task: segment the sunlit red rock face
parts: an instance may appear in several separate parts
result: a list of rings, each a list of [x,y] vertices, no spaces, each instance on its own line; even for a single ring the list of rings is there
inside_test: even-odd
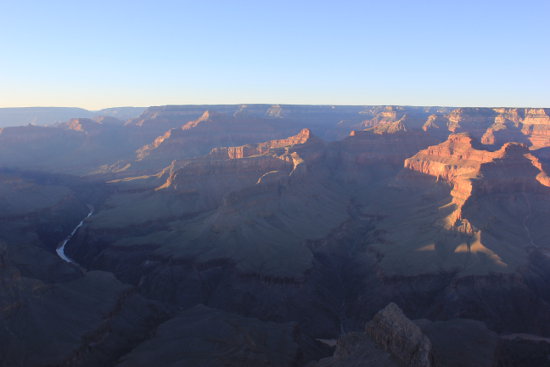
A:
[[[157,134],[163,131],[181,126],[185,122],[197,119],[203,114],[205,110],[203,106],[187,106],[188,108],[183,109],[176,106],[163,106],[161,107],[150,107],[138,117],[126,122],[126,126],[134,126],[143,128],[145,130],[154,130]]]
[[[208,155],[196,159],[176,161],[170,165],[166,180],[157,190],[168,190],[187,195],[198,195],[203,206],[201,210],[218,207],[227,195],[241,190],[245,190],[241,195],[246,196],[248,187],[251,194],[256,190],[269,185],[277,184],[286,185],[290,179],[295,181],[304,175],[306,163],[312,164],[320,159],[319,151],[323,145],[322,141],[315,137],[308,129],[304,129],[294,136],[283,139],[236,147],[218,148],[213,149]]]
[[[270,141],[253,145],[248,145],[233,147],[214,148],[209,155],[215,157],[235,159],[264,154],[271,149],[281,148],[305,143],[313,139],[318,140],[317,138],[313,136],[310,129],[302,129],[297,135],[284,139]]]
[[[459,108],[454,110],[447,116],[448,122],[448,130],[453,133],[464,132],[468,132],[473,136],[479,139],[490,125],[496,115],[494,110],[482,108]]]
[[[447,112],[447,109],[443,108],[414,108],[390,106],[387,106],[382,109],[377,110],[373,109],[370,111],[364,111],[364,114],[372,117],[366,120],[362,121],[361,126],[364,129],[374,128],[385,125],[398,124],[402,125],[402,127],[410,129],[419,129],[429,120],[430,116],[436,116]]]
[[[497,114],[492,125],[486,131],[481,139],[482,144],[501,145],[510,141],[522,142],[528,145],[532,149],[537,149],[548,146],[550,142],[549,138],[550,120],[546,109],[522,109],[516,108],[512,109],[500,108],[493,109]]]
[[[477,176],[482,164],[492,161],[495,155],[493,152],[474,149],[472,145],[473,140],[468,134],[454,134],[449,137],[447,141],[438,145],[430,147],[419,152],[412,157],[405,160],[404,167],[427,175],[433,176],[438,180],[443,180],[452,185],[453,189],[450,194],[453,196],[453,202],[460,207],[469,197],[472,189],[471,180]]]
[[[527,135],[532,145],[533,149],[536,149],[550,146],[550,110],[546,109],[527,109],[525,112],[525,118],[523,121],[523,125],[522,132]]]
[[[66,124],[67,129],[72,130],[83,132],[85,131],[89,131],[97,128],[99,124],[99,123],[90,119],[80,118],[76,118],[68,121]]]
[[[431,129],[447,128],[450,133],[467,133],[473,141],[488,145],[495,145],[499,147],[508,142],[517,142],[526,144],[532,151],[547,146],[550,142],[547,138],[547,128],[550,122],[546,109],[517,109],[497,108],[493,109],[483,108],[460,108],[452,111],[447,115],[440,115],[434,114],[429,116],[423,128],[427,133]]]
[[[319,161],[325,143],[312,134],[309,129],[302,129],[298,134],[286,138],[258,143],[239,146],[213,148],[209,153],[195,158],[176,160],[156,175],[145,177],[156,177],[165,181],[155,190],[169,189],[184,192],[192,192],[200,190],[208,194],[209,188],[201,180],[210,180],[216,185],[228,193],[235,189],[230,183],[234,181],[240,188],[263,182],[266,175],[281,171],[287,175],[298,174],[299,166],[305,162],[312,163]],[[127,179],[117,180],[117,182],[139,180],[140,177]],[[247,174],[251,175],[249,180],[244,178]],[[233,177],[227,181],[229,175]]]
[[[157,138],[150,144],[144,146],[137,151],[137,161],[134,167],[154,167],[159,168],[173,160],[195,157],[207,153],[213,148],[223,146],[232,146],[263,141],[287,135],[293,128],[279,121],[252,116],[246,114],[228,115],[206,111],[197,119],[184,124],[180,128],[168,130],[165,134]]]
[[[457,247],[455,251],[483,252],[509,270],[526,262],[528,251],[517,253],[520,248],[529,249],[543,243],[548,230],[533,217],[535,209],[547,211],[541,208],[549,205],[550,181],[539,160],[533,156],[525,145],[518,143],[507,143],[494,152],[474,147],[473,139],[465,134],[452,134],[446,142],[425,149],[405,161],[404,165],[406,169],[434,177],[438,181],[448,184],[451,188],[450,194],[452,198],[451,206],[453,209],[443,221],[443,226],[448,229],[472,235],[474,239],[463,248]],[[499,238],[503,233],[509,231],[515,233],[507,238]],[[511,238],[518,235],[523,238]]]
[[[541,186],[549,187],[548,177],[537,158],[531,154],[525,145],[517,143],[505,143],[497,152],[474,148],[472,138],[467,134],[453,134],[443,143],[428,148],[405,160],[404,164],[405,168],[435,177],[452,185],[453,202],[460,207],[472,195],[473,186],[482,193],[507,192],[536,192],[543,188]]]
[[[100,116],[94,119],[84,118],[75,118],[71,119],[65,123],[56,125],[59,127],[67,129],[86,133],[87,134],[91,134],[96,133],[102,131],[102,127],[122,126],[124,122],[113,117],[107,116]]]
[[[372,108],[364,114],[370,117],[359,124],[344,124],[343,126],[354,129],[366,129],[378,133],[385,132],[410,131],[421,129],[427,133],[436,134],[441,137],[454,133],[466,132],[476,140],[484,144],[499,146],[507,142],[518,142],[527,144],[531,150],[549,146],[550,142],[549,138],[550,120],[547,109],[509,108],[420,108],[388,106],[384,107]]]

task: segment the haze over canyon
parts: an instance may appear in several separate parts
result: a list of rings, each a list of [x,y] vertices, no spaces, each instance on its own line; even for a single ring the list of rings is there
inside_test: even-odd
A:
[[[297,366],[320,367],[355,366],[550,366],[550,108],[287,105],[173,105],[142,108],[124,107],[93,111],[69,108],[0,108],[0,366],[144,366]]]

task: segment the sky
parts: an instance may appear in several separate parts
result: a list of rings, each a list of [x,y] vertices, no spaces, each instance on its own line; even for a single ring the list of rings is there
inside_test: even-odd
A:
[[[255,0],[145,1],[133,0],[55,1],[0,0],[0,107],[45,106],[67,106],[94,109],[116,106],[143,106],[173,104],[259,103],[368,105],[379,104],[468,106],[517,106],[550,107],[550,0],[450,1],[407,0],[363,1]]]

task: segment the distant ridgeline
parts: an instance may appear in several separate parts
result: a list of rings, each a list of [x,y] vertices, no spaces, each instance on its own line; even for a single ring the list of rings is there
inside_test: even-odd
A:
[[[126,120],[137,116],[146,109],[142,107],[119,107],[111,108],[95,111],[91,111],[81,108],[59,107],[17,107],[15,108],[0,108],[0,127],[17,126],[32,124],[33,125],[51,125],[56,123],[60,123],[72,118],[91,118],[99,116],[109,116],[118,118],[122,120]]]

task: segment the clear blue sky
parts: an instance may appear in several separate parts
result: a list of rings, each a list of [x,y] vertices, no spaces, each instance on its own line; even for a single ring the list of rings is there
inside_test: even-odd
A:
[[[0,0],[0,107],[19,106],[74,106],[95,109],[112,106],[205,103],[386,104],[483,106],[550,106],[550,0],[496,1],[423,0],[381,1],[286,1],[197,0],[193,1],[97,1],[46,1]]]

